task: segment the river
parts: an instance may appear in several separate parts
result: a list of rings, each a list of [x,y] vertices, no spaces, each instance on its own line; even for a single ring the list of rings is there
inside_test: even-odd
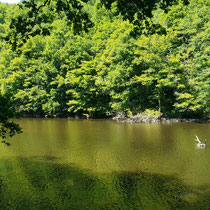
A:
[[[118,122],[111,120],[80,120],[58,119],[24,119],[17,121],[23,129],[23,133],[14,137],[10,140],[11,146],[0,145],[0,209],[97,209],[170,209],[210,209],[210,124],[186,123],[138,123],[134,124]],[[203,141],[207,139],[207,146],[201,149],[196,147],[195,134]]]

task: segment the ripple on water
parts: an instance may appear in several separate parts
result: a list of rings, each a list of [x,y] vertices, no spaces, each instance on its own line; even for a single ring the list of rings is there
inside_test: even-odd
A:
[[[207,125],[175,124],[171,125],[159,124],[120,124],[109,121],[79,121],[51,120],[45,120],[40,125],[39,120],[26,121],[24,125],[28,131],[16,137],[13,147],[0,149],[0,209],[68,209],[162,209],[207,209],[210,205],[209,175],[210,167],[209,163],[210,151],[208,147],[204,150],[195,150],[194,133],[202,137],[209,130]],[[189,180],[188,185],[185,180]]]
[[[99,173],[93,173],[88,170],[84,170],[73,165],[54,164],[50,162],[36,161],[23,158],[18,160],[19,169],[11,167],[9,173],[0,177],[0,197],[1,201],[0,205],[0,209],[78,209],[162,209],[198,209],[210,205],[210,192],[205,188],[193,188],[184,184],[176,177],[140,172],[133,173],[129,172]],[[11,160],[2,160],[0,164],[12,164]]]

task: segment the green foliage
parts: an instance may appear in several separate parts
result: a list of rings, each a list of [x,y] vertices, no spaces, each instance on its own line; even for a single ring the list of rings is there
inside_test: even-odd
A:
[[[92,25],[89,19],[88,14],[83,11],[83,7],[82,2],[86,0],[70,0],[72,1],[64,0],[24,0],[18,5],[19,9],[14,15],[14,16],[11,20],[10,28],[10,32],[6,38],[10,43],[13,47],[13,49],[17,50],[16,48],[20,47],[32,36],[41,35],[45,36],[50,34],[52,27],[51,25],[54,20],[59,19],[65,19],[69,26],[70,24],[76,33],[77,33],[83,30],[87,30],[89,25]]]
[[[163,114],[159,111],[155,110],[146,109],[144,112],[136,114],[138,115],[136,116],[140,116],[155,117],[159,117]]]
[[[123,0],[101,0],[100,2],[108,8],[111,8],[114,4],[116,8],[115,10],[115,14],[120,14],[122,15],[124,20],[129,20],[134,26],[132,33],[135,37],[139,35],[147,28],[147,32],[151,33],[155,33],[161,30],[164,32],[164,28],[159,24],[154,23],[151,18],[153,16],[153,12],[158,6],[167,13],[169,6],[170,6],[177,2],[177,0],[129,0],[131,1]],[[188,0],[181,1],[185,4],[188,4]],[[141,23],[144,22],[144,24]]]
[[[23,1],[19,6],[15,5],[0,4],[0,78],[6,86],[9,98],[17,107],[12,111],[19,110],[26,115],[35,116],[67,116],[82,115],[90,117],[112,115],[116,113],[127,113],[134,115],[148,110],[158,110],[165,115],[186,117],[203,116],[209,117],[210,113],[210,82],[209,59],[209,5],[207,0],[170,1],[95,1],[39,0],[35,1]]]
[[[169,12],[166,14],[160,9],[154,12],[154,21],[166,28],[167,34],[165,35],[142,35],[136,43],[138,47],[136,53],[138,57],[134,62],[143,69],[143,70],[140,76],[135,78],[143,85],[148,86],[154,91],[153,94],[152,100],[158,100],[159,108],[163,113],[172,112],[181,115],[199,115],[203,112],[208,113],[206,104],[209,104],[209,77],[209,65],[207,57],[208,52],[208,35],[207,31],[209,16],[207,11],[209,7],[207,5],[204,1],[191,1],[187,7],[180,3],[169,8]],[[207,75],[204,79],[203,75]],[[149,93],[151,97],[153,93]],[[205,90],[202,87],[204,84]]]
[[[11,118],[17,117],[18,115],[16,112],[15,108],[16,108],[14,103],[11,99],[10,95],[7,93],[4,85],[4,81],[0,80],[1,81],[0,98],[0,137],[4,139],[8,137],[12,137],[13,136],[17,133],[21,133],[21,129],[18,124],[14,123],[15,122],[8,120]],[[5,141],[1,141],[9,146],[10,144],[4,140]]]

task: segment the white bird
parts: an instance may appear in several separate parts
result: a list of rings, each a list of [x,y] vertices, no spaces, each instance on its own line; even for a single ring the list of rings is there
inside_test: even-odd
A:
[[[206,145],[207,140],[205,138],[204,143],[201,143],[201,142],[197,136],[195,134],[196,139],[194,140],[198,142],[197,146],[200,147],[204,148]]]

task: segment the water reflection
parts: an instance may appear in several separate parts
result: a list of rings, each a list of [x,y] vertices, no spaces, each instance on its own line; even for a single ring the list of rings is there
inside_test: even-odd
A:
[[[183,123],[155,124],[141,124],[119,123],[109,120],[78,120],[56,119],[25,119],[19,122],[23,128],[24,133],[15,137],[12,141],[12,146],[8,148],[4,147],[0,147],[0,157],[31,157],[35,156],[40,157],[48,157],[53,156],[57,158],[57,163],[71,164],[75,164],[85,169],[89,169],[95,172],[99,172],[128,171],[132,172],[141,171],[167,175],[176,175],[187,183],[194,185],[210,184],[210,175],[209,177],[210,166],[209,162],[210,156],[210,150],[208,146],[203,150],[197,150],[193,135],[197,134],[202,139],[206,138],[210,140],[209,132],[210,124]]]
[[[200,150],[196,149],[196,143],[193,139],[196,133],[201,139],[205,138],[210,139],[209,132],[210,124],[202,124],[177,123],[169,124],[139,124],[119,123],[109,120],[78,120],[56,119],[25,119],[19,122],[23,128],[24,133],[15,137],[11,140],[12,146],[8,147],[1,145],[0,150],[0,209],[121,209],[150,209],[154,208],[163,209],[204,209],[209,206],[210,166],[210,147]]]
[[[56,164],[51,161],[43,161],[31,158],[22,158],[14,159],[1,159],[0,203],[0,209],[154,209],[207,209],[210,205],[210,193],[209,186],[193,188],[185,184],[175,177],[141,172],[136,173],[128,172],[119,172],[96,174],[88,170],[83,170],[73,165]],[[54,160],[55,156],[47,159]]]

